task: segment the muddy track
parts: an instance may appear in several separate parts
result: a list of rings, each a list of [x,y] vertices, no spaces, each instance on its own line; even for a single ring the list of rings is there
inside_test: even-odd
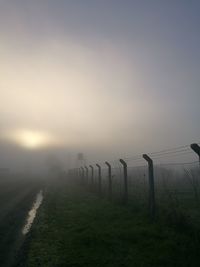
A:
[[[5,199],[3,204],[1,201],[0,224],[0,252],[1,266],[4,267],[12,266],[14,262],[16,254],[22,243],[24,238],[21,232],[21,230],[24,224],[29,210],[34,200],[36,194],[38,190],[38,186],[34,185],[27,186],[26,184],[19,187],[15,190],[9,194],[9,199]]]

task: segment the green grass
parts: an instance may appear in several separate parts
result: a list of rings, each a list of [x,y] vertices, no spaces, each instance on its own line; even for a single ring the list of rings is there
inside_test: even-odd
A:
[[[168,267],[200,266],[200,244],[196,233],[182,229],[178,229],[159,223],[150,223],[145,215],[130,207],[126,207],[119,205],[100,199],[92,194],[85,191],[83,189],[65,184],[61,186],[53,186],[48,188],[46,193],[44,202],[39,211],[38,217],[30,235],[26,248],[26,261],[19,266],[37,267],[39,266],[46,267],[73,267],[77,266],[92,267],[117,266],[143,267],[170,266]]]

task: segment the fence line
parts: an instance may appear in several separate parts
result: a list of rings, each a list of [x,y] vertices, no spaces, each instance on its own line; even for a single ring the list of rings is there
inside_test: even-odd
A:
[[[69,170],[69,174],[80,178],[80,183],[88,186],[97,193],[101,197],[106,194],[111,200],[115,195],[119,196],[124,204],[130,203],[131,192],[135,192],[135,195],[140,195],[144,198],[148,191],[148,204],[150,217],[155,220],[156,212],[156,199],[158,199],[157,193],[161,199],[163,197],[158,189],[162,187],[169,193],[172,187],[176,184],[183,188],[182,192],[187,192],[186,182],[182,183],[180,181],[180,175],[176,177],[174,174],[161,168],[165,166],[191,166],[200,163],[200,147],[198,143],[193,144],[169,149],[163,150],[147,154],[143,154],[139,159],[139,156],[132,157],[111,161],[110,162],[106,161],[100,164],[98,163],[95,164],[96,168],[92,165],[82,166],[78,169]],[[197,161],[163,163],[155,164],[154,161],[161,158],[187,155],[188,153],[197,155],[199,160]],[[200,182],[195,181],[200,178],[198,173],[190,171],[186,173],[186,178],[191,182],[197,186],[199,185],[199,195],[200,193]],[[128,167],[127,163],[131,160],[136,162],[141,161],[146,161],[148,165],[141,165]],[[132,178],[136,179],[139,177],[137,184],[132,185]],[[198,191],[195,187],[194,190],[196,199],[200,198],[200,197],[197,197]],[[161,172],[162,182],[158,179],[157,174]],[[143,192],[138,190],[143,186]],[[107,168],[102,168],[102,167],[103,163]],[[89,176],[89,167],[91,169],[91,173]],[[148,183],[146,180],[148,176]]]

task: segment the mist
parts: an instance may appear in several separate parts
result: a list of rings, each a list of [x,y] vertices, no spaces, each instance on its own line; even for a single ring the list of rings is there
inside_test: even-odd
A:
[[[61,266],[86,267],[140,266],[147,267],[200,266],[200,126],[199,122],[200,112],[200,36],[199,32],[200,18],[200,1],[196,0],[56,0],[0,0],[0,266],[5,267],[50,267]]]
[[[127,1],[123,6],[118,2],[114,4],[96,1],[88,1],[83,5],[81,1],[74,3],[61,1],[57,4],[51,1],[41,3],[37,1],[1,1],[0,17],[1,41],[0,47],[1,55],[0,68],[1,72],[0,83],[0,105],[1,121],[0,144],[1,148],[0,157],[2,167],[8,166],[19,169],[28,164],[38,168],[48,155],[55,155],[67,166],[68,157],[72,157],[70,165],[75,163],[77,153],[83,152],[88,162],[116,159],[122,156],[127,156],[179,146],[199,141],[200,126],[198,122],[199,110],[198,100],[200,96],[199,85],[199,74],[198,45],[200,41],[196,24],[198,19],[192,7],[185,3],[180,6],[182,13],[178,11],[179,1],[165,5],[161,5],[155,1],[156,11],[151,8],[147,12],[145,3]],[[184,11],[190,19],[185,20]],[[140,17],[136,12],[140,10]]]

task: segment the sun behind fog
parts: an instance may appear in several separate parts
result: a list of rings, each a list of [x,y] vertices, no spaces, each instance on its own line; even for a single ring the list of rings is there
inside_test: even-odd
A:
[[[24,131],[20,133],[18,137],[19,142],[25,147],[32,149],[38,148],[42,146],[46,143],[47,139],[45,135],[41,133],[38,132]]]
[[[10,139],[11,139],[16,143],[21,146],[28,149],[38,149],[47,146],[49,146],[55,143],[52,137],[48,134],[43,132],[28,130],[17,130],[10,135]]]

